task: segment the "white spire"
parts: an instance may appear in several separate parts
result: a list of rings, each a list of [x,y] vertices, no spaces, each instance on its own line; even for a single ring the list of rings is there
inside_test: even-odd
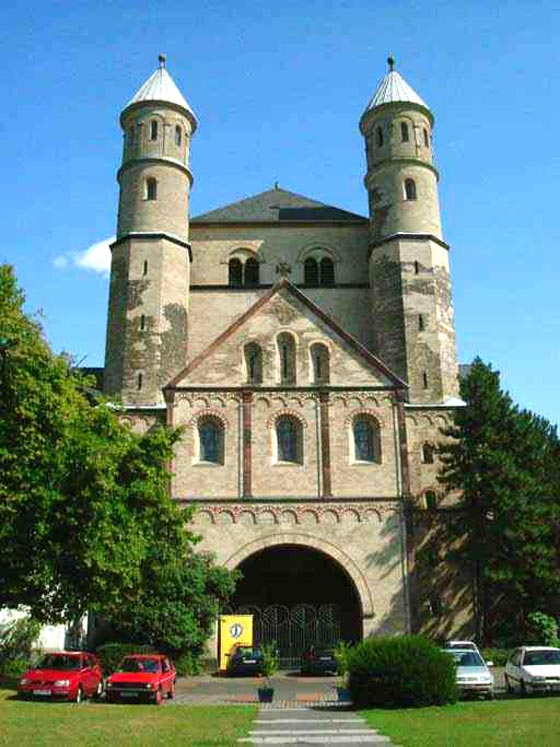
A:
[[[421,106],[429,111],[429,107],[421,98],[410,86],[398,72],[393,69],[395,62],[393,57],[388,57],[389,71],[381,81],[374,95],[366,108],[366,112],[374,109],[382,105],[399,102],[410,102]]]
[[[145,82],[136,93],[126,106],[125,109],[133,104],[146,101],[157,101],[174,104],[186,110],[196,120],[195,116],[191,108],[166,69],[165,65],[166,57],[162,53],[159,57],[159,67]]]

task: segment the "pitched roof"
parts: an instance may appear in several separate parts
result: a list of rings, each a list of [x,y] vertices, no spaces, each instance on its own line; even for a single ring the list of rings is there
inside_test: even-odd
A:
[[[302,292],[284,277],[279,282],[237,319],[204,350],[197,356],[163,388],[168,389],[173,389],[180,386],[182,380],[195,369],[227,339],[239,329],[247,320],[253,316],[279,292],[284,289],[296,298],[327,325],[364,360],[369,366],[383,373],[393,384],[396,389],[405,389],[408,385],[388,368],[379,358],[372,353],[353,336],[345,330]]]
[[[186,110],[196,122],[196,118],[192,110],[165,67],[165,58],[162,54],[160,57],[160,66],[156,70],[144,83],[138,90],[131,100],[126,105],[125,109],[134,104],[142,102],[155,101],[174,104]]]
[[[249,223],[306,222],[339,221],[357,222],[367,221],[365,217],[342,209],[325,204],[275,186],[273,189],[261,193],[194,217],[190,222],[213,223]]]

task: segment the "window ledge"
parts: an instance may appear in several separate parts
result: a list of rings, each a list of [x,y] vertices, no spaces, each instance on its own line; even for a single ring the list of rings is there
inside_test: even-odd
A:
[[[380,466],[381,463],[377,461],[354,460],[350,462],[350,466],[367,467],[376,466]]]
[[[280,467],[284,467],[303,468],[304,464],[298,462],[284,461],[277,461],[272,463],[272,466]]]
[[[201,461],[194,461],[191,466],[198,467],[202,467],[215,468],[224,467],[225,465],[224,463],[220,463]]]

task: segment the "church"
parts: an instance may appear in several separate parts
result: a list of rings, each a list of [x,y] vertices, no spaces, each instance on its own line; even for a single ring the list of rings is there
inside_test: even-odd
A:
[[[199,549],[213,554],[217,562],[242,573],[231,609],[254,614],[257,640],[277,640],[284,660],[296,660],[305,644],[419,630],[435,635],[472,633],[468,578],[441,563],[439,533],[454,500],[438,484],[438,444],[455,408],[460,407],[448,244],[442,239],[437,172],[433,157],[434,113],[397,71],[393,59],[358,122],[365,145],[365,184],[369,209],[366,217],[275,186],[256,195],[191,218],[188,203],[193,177],[189,165],[190,146],[196,147],[197,116],[169,74],[163,54],[158,66],[119,115],[124,137],[119,183],[118,228],[112,251],[104,379],[104,394],[123,403],[124,417],[140,432],[160,423],[183,428],[172,465],[171,500],[196,507],[194,529],[202,538]]]

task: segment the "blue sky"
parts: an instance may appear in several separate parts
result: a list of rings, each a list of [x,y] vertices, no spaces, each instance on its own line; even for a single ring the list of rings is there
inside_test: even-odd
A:
[[[0,208],[4,233],[0,259],[14,264],[30,310],[43,309],[45,331],[55,350],[67,350],[88,365],[103,364],[108,278],[82,259],[86,249],[114,234],[118,193],[115,177],[121,155],[120,110],[157,65],[157,53],[167,53],[168,69],[200,119],[191,154],[195,182],[192,198],[192,215],[271,188],[275,180],[288,189],[365,215],[363,141],[358,130],[359,117],[385,71],[387,53],[396,55],[398,70],[431,107],[436,116],[435,151],[441,173],[440,194],[445,239],[450,242],[459,358],[464,363],[479,355],[502,372],[503,383],[521,405],[560,422],[560,397],[556,381],[560,360],[559,292],[556,269],[560,242],[560,154],[558,128],[560,93],[560,6],[551,2],[442,2],[285,0],[281,3],[213,0],[202,2],[44,2],[4,5],[0,13],[3,35],[3,73],[0,84],[4,110],[0,122],[4,176]]]

